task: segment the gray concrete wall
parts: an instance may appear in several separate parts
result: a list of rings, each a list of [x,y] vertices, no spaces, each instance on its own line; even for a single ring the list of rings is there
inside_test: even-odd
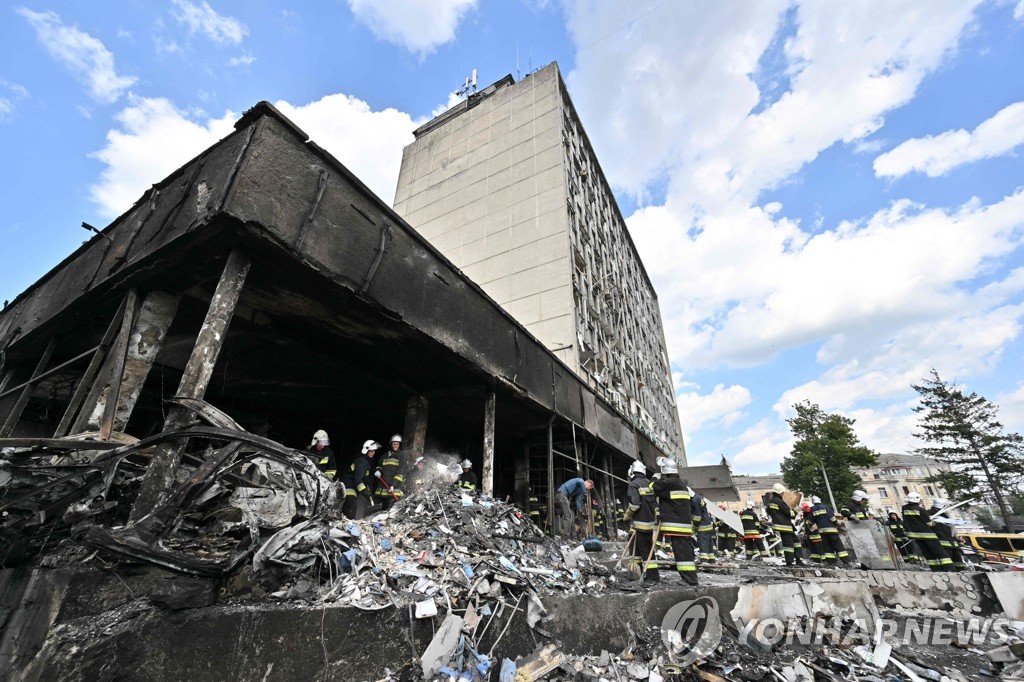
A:
[[[513,85],[499,88],[473,106],[420,136],[404,153],[394,209],[550,349],[565,348],[555,354],[578,372],[566,215],[561,103],[556,68],[553,64]]]

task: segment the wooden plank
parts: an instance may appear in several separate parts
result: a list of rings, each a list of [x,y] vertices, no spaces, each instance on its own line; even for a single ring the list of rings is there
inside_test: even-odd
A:
[[[12,408],[2,428],[0,428],[0,437],[6,436],[10,434],[19,420],[24,409],[31,395],[36,381],[47,365],[51,357],[56,345],[56,337],[50,339],[50,340],[34,370],[30,379],[24,387],[21,394],[15,404]]]

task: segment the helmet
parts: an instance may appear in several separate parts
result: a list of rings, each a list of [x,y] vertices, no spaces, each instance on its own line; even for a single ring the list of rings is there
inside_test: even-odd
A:
[[[918,503],[921,501],[921,497],[919,493],[915,492],[910,492],[912,493],[907,494],[905,498],[907,502],[914,503]]]
[[[778,493],[776,494],[781,494],[785,491],[785,487],[784,485],[780,483],[775,483],[772,488],[773,492]]]
[[[373,440],[368,440],[364,442],[362,449],[362,453],[365,454],[372,450],[376,450],[380,448],[380,444]]]
[[[471,469],[472,467],[472,462],[468,459],[464,459],[461,463],[461,467],[464,469]]]
[[[801,509],[806,512],[811,510],[811,504],[807,501],[803,501],[801,504]]]
[[[660,468],[662,474],[678,474],[678,465],[675,460],[667,457],[659,457],[656,462]]]
[[[646,475],[646,469],[645,465],[641,462],[637,460],[632,463],[629,468],[628,472],[630,479],[638,475]]]
[[[400,434],[396,434],[394,435],[393,435],[390,441],[391,443],[396,442],[400,443],[402,442],[402,438]]]
[[[652,480],[660,480],[662,476],[662,472],[656,472],[651,476]]]
[[[746,508],[748,509],[752,509],[755,507],[755,503],[753,499],[746,501]]]
[[[417,465],[426,461],[424,456],[418,456],[414,461],[414,466]]]
[[[811,499],[811,503],[814,504],[821,504],[821,498],[817,496],[812,496]]]
[[[310,445],[311,447],[317,445],[315,444],[320,443],[325,446],[329,445],[330,441],[327,433],[323,430],[317,430],[313,435],[313,439]]]
[[[949,505],[949,501],[944,498],[937,498],[933,500],[933,506],[940,509],[947,507]]]
[[[861,490],[855,490],[852,495],[854,500],[861,500],[868,499],[869,495],[865,491]]]

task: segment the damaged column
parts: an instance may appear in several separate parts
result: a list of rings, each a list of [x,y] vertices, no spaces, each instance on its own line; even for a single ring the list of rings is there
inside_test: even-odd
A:
[[[168,331],[177,311],[181,296],[160,291],[148,293],[134,316],[134,300],[131,296],[128,302],[132,309],[126,312],[127,331],[123,345],[119,342],[109,357],[83,410],[71,431],[72,433],[101,430],[107,438],[110,431],[124,431],[150,371],[163,346]]]
[[[236,248],[229,255],[210,303],[191,355],[187,363],[175,396],[200,399],[204,396],[226,336],[228,327],[241,294],[250,265],[250,258],[243,252]],[[185,443],[181,440],[159,446],[154,453],[131,513],[130,522],[137,521],[155,507],[161,497],[173,485],[175,471],[179,464]],[[186,423],[191,417],[187,409],[174,405],[169,409],[163,430],[168,430]]]
[[[494,435],[495,427],[495,414],[496,394],[492,391],[487,394],[485,405],[483,451],[482,486],[483,495],[493,496],[494,453],[495,441]]]
[[[429,403],[426,397],[420,396],[413,396],[408,399],[405,417],[404,430],[404,435],[410,442],[408,448],[414,458],[423,455],[424,451],[429,409]]]

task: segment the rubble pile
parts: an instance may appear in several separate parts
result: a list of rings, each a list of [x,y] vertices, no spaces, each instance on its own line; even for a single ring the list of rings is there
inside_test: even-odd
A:
[[[420,491],[395,504],[389,511],[357,521],[328,517],[304,522],[277,532],[254,553],[254,577],[273,596],[344,604],[370,610],[414,605],[420,618],[471,604],[488,616],[505,593],[532,595],[525,603],[530,613],[542,614],[539,595],[549,592],[577,593],[602,591],[609,570],[585,556],[580,547],[570,551],[544,535],[517,507],[502,501],[470,496],[449,486]]]

